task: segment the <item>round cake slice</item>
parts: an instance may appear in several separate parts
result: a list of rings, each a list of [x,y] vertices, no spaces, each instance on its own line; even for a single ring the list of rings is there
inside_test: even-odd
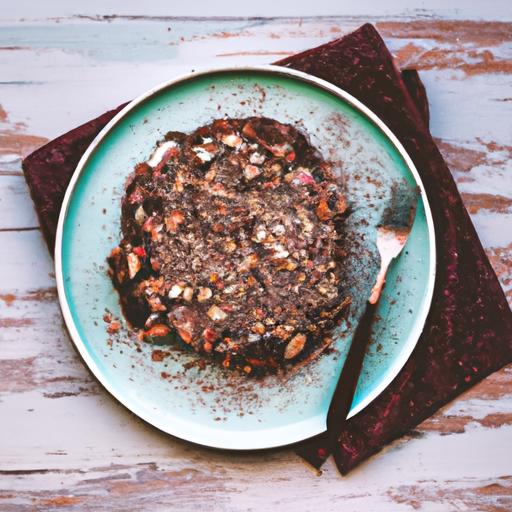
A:
[[[125,316],[134,327],[143,329],[143,336],[163,336],[174,333],[197,352],[216,359],[225,366],[253,373],[286,367],[311,359],[330,343],[332,329],[339,321],[348,302],[342,281],[343,259],[343,229],[346,200],[329,164],[297,128],[268,118],[253,117],[244,119],[219,119],[188,134],[170,131],[158,145],[148,161],[137,165],[128,180],[122,203],[121,225],[123,238],[108,258],[113,282],[118,291]]]

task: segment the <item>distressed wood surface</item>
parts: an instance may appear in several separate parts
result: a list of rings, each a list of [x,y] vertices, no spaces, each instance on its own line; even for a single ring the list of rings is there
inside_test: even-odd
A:
[[[121,407],[93,380],[74,351],[62,323],[57,300],[52,262],[43,241],[21,171],[21,158],[47,140],[177,74],[213,64],[265,63],[337,37],[368,21],[374,21],[401,65],[419,68],[430,98],[432,131],[456,179],[468,209],[511,304],[512,299],[512,22],[503,2],[496,2],[496,19],[476,8],[466,13],[456,10],[429,12],[382,8],[374,18],[344,11],[342,16],[287,18],[178,18],[167,16],[161,6],[150,16],[124,7],[119,15],[92,4],[78,13],[67,6],[44,13],[41,7],[33,11],[22,6],[0,13],[0,505],[1,511],[50,510],[284,510],[501,511],[512,510],[512,365],[494,374],[342,480],[330,460],[319,477],[289,450],[247,454],[225,453],[193,446],[153,430]]]

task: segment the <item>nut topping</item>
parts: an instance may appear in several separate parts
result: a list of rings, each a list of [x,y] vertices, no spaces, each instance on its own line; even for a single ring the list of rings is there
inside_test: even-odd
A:
[[[141,263],[139,257],[135,254],[130,252],[127,256],[127,262],[128,268],[129,278],[132,279],[134,278],[141,268]]]
[[[215,322],[219,322],[223,321],[227,318],[227,314],[221,309],[218,306],[214,305],[212,306],[211,306],[207,313],[211,320]]]
[[[262,171],[261,170],[260,168],[254,165],[249,164],[245,166],[244,171],[244,175],[247,180],[251,180],[255,178],[260,175]]]
[[[167,325],[161,324],[157,324],[146,331],[145,331],[144,335],[147,336],[163,337],[167,335],[170,331],[170,329]]]
[[[185,217],[182,211],[178,210],[173,210],[170,214],[166,219],[165,222],[167,230],[173,233],[177,231],[178,227],[185,222]]]
[[[255,323],[252,329],[255,333],[262,335],[264,334],[266,330],[264,324],[260,322],[256,322],[258,323]]]
[[[140,225],[144,224],[144,223],[148,217],[141,204],[141,206],[139,206],[135,212],[134,217],[137,223]]]
[[[263,164],[265,160],[265,156],[257,152],[251,154],[249,159],[250,163],[255,165],[259,165]]]
[[[190,302],[191,301],[193,297],[194,291],[192,287],[185,287],[185,288],[183,291],[183,299],[188,302]]]
[[[222,361],[225,366],[253,375],[288,367],[300,359],[307,339],[311,346],[307,356],[320,353],[323,341],[346,312],[348,300],[343,279],[347,250],[340,216],[346,208],[346,202],[331,163],[321,158],[322,147],[314,148],[306,135],[292,126],[262,116],[244,119],[219,119],[188,134],[169,131],[153,152],[150,161],[138,163],[127,181],[127,191],[122,201],[121,225],[123,238],[109,257],[111,276],[130,324],[140,329],[140,340],[149,332],[174,332],[197,353]]]
[[[197,299],[199,302],[203,302],[211,298],[212,296],[212,292],[210,288],[206,287],[200,287],[197,295]]]
[[[243,141],[241,137],[235,134],[227,134],[229,135],[224,135],[221,137],[221,141],[226,145],[230,147],[235,148],[239,147],[242,143]]]
[[[303,349],[305,345],[307,339],[304,334],[297,334],[290,340],[285,349],[284,358],[288,360],[296,357]]]
[[[168,294],[168,296],[171,300],[172,299],[179,297],[183,291],[183,287],[177,284],[176,284],[172,286]]]

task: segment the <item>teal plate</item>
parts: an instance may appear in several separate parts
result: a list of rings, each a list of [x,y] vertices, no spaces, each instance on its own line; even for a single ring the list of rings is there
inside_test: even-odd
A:
[[[58,227],[55,257],[58,289],[63,314],[72,339],[88,367],[109,392],[139,417],[169,434],[207,446],[229,449],[258,449],[280,446],[303,440],[325,430],[326,413],[356,324],[376,275],[379,263],[375,245],[376,226],[390,199],[391,187],[403,181],[420,188],[421,194],[412,231],[402,255],[391,268],[350,414],[357,414],[384,390],[407,361],[422,331],[432,298],[435,270],[435,243],[432,217],[420,178],[405,150],[381,120],[352,96],[324,81],[286,68],[268,66],[223,69],[190,74],[160,85],[127,105],[101,132],[82,157],[65,196]],[[349,317],[336,331],[332,350],[285,377],[270,376],[258,381],[211,364],[200,370],[196,355],[172,347],[170,356],[161,361],[151,361],[152,346],[144,343],[141,351],[135,350],[133,336],[125,329],[111,344],[102,318],[106,308],[122,319],[117,296],[108,277],[105,258],[120,238],[120,204],[125,180],[135,164],[148,158],[156,142],[169,130],[188,132],[219,117],[245,117],[253,115],[265,116],[296,125],[309,134],[312,142],[338,169],[353,211],[348,228],[355,243],[349,262],[351,278],[347,280],[353,300]]]

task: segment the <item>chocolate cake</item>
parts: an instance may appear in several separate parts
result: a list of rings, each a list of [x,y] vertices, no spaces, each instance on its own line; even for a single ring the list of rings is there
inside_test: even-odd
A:
[[[311,359],[331,342],[330,334],[350,301],[344,291],[341,276],[343,261],[343,230],[346,202],[331,166],[298,129],[267,118],[254,117],[243,119],[220,119],[189,134],[169,131],[146,162],[138,164],[128,181],[123,199],[121,216],[122,240],[109,257],[112,277],[127,319],[147,337],[174,335],[197,352],[216,358],[226,367],[241,369],[247,373],[257,373],[294,365]]]

